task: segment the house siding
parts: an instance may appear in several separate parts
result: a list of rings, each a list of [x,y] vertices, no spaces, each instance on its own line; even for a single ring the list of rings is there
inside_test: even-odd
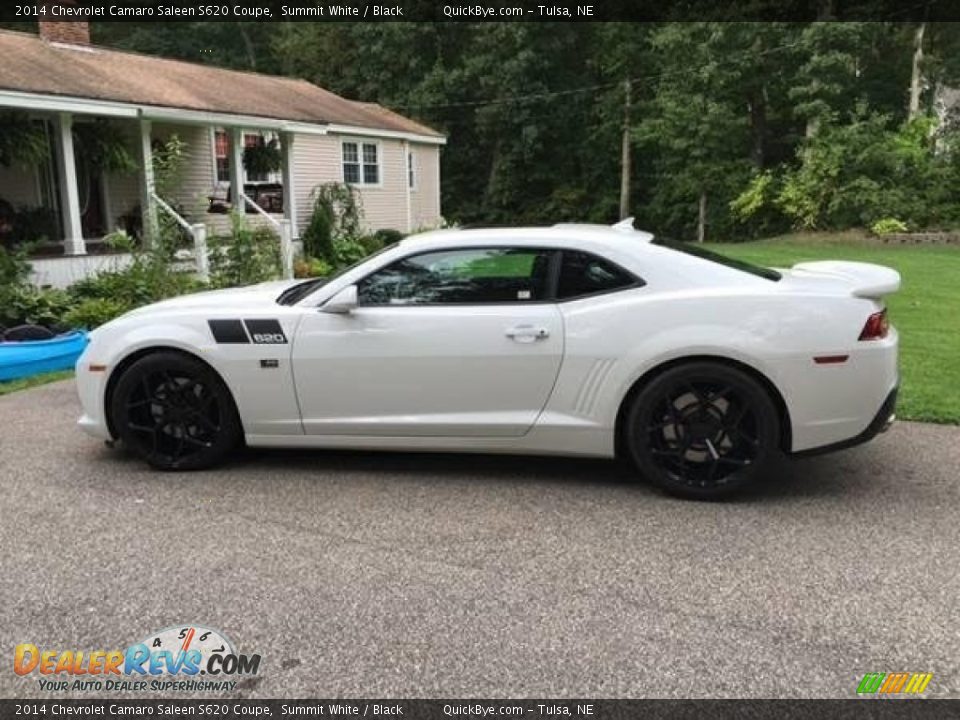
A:
[[[294,140],[293,165],[296,188],[297,226],[300,233],[307,227],[311,213],[311,195],[316,186],[329,182],[342,182],[341,144],[345,139],[378,143],[381,160],[381,184],[375,187],[357,186],[357,191],[363,210],[363,226],[365,230],[392,229],[407,231],[439,225],[441,221],[436,189],[439,185],[439,155],[436,146],[411,144],[423,165],[422,182],[418,178],[418,188],[410,193],[410,215],[408,224],[406,159],[404,153],[405,143],[399,140],[355,136],[298,134]]]
[[[440,150],[436,145],[410,143],[410,149],[414,159],[415,187],[410,190],[411,204],[411,230],[432,229],[442,224],[440,201]]]
[[[311,215],[311,196],[315,187],[321,184],[340,180],[339,144],[329,136],[308,134],[297,134],[294,138],[292,158],[295,192],[298,235],[302,234],[308,223]]]
[[[208,196],[211,195],[216,183],[215,173],[214,150],[209,127],[202,126],[163,124],[153,124],[151,135],[154,140],[166,141],[175,133],[184,144],[184,155],[174,183],[175,187],[167,200],[180,208],[187,219],[196,222],[206,221],[208,217],[206,211],[209,205]]]
[[[175,133],[184,144],[184,151],[173,189],[164,199],[180,209],[186,218],[195,222],[206,221],[207,197],[214,187],[213,152],[210,139],[209,128],[200,126],[161,124],[154,124],[151,130],[151,136],[154,141],[166,142]],[[119,219],[140,206],[141,170],[130,173],[109,173],[106,179],[109,194],[110,228],[123,227]],[[138,157],[136,126],[130,126],[128,133],[128,149],[134,157]]]
[[[401,141],[378,140],[361,138],[368,142],[377,142],[380,148],[381,160],[381,185],[373,187],[358,187],[358,193],[361,199],[364,212],[364,225],[366,230],[395,229],[408,232],[406,194],[406,175],[404,149],[404,145]],[[338,138],[338,149],[340,141],[346,138]]]
[[[108,194],[109,211],[108,230],[123,227],[122,217],[131,213],[140,206],[140,169],[130,173],[109,173],[106,178],[106,186]]]

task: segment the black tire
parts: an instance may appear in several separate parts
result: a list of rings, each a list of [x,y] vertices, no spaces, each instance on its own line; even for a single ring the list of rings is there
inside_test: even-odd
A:
[[[766,389],[746,373],[729,366],[709,361],[698,361],[675,366],[658,375],[637,394],[628,411],[624,440],[642,477],[670,494],[689,499],[709,500],[727,497],[760,480],[768,471],[776,456],[780,433],[778,412]]]
[[[231,394],[219,375],[205,364],[184,354],[164,351],[148,355],[134,362],[118,380],[110,402],[112,426],[125,447],[157,469],[168,470],[195,470],[208,468],[220,463],[242,440],[242,426]]]

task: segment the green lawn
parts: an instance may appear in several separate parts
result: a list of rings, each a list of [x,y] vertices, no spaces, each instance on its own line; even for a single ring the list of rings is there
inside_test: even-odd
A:
[[[897,412],[900,418],[946,423],[960,424],[960,247],[939,245],[887,245],[871,243],[851,234],[837,235],[798,235],[740,244],[713,244],[710,248],[733,257],[766,266],[788,267],[797,262],[830,259],[870,262],[889,266],[898,270],[902,277],[902,287],[898,293],[887,298],[890,318],[900,333],[902,383]]]
[[[62,371],[47,373],[23,379],[5,382],[0,382],[0,396],[32,387],[70,378],[74,375],[73,371],[68,370]]]

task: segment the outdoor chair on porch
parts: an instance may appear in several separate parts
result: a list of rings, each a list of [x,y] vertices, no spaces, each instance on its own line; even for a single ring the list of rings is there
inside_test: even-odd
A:
[[[268,213],[283,214],[283,186],[279,183],[246,183],[244,187],[244,193],[255,203]],[[208,195],[208,213],[215,214],[227,214],[233,209],[232,195],[229,186],[223,189],[217,188],[212,195]],[[256,213],[255,209],[246,203],[245,213],[250,214]]]

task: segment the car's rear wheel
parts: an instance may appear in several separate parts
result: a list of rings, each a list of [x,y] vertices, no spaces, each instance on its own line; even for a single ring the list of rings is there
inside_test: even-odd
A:
[[[125,447],[156,468],[166,470],[194,470],[210,467],[222,461],[240,442],[242,435],[241,424],[230,392],[217,373],[204,363],[183,354],[172,352],[158,352],[139,359],[126,369],[118,380],[111,399],[111,416],[113,428]]]
[[[728,496],[757,481],[767,472],[776,455],[779,432],[778,412],[765,388],[747,374],[735,368],[712,362],[693,362],[669,368],[643,387],[634,399],[627,416],[625,440],[635,463],[644,478],[671,494],[692,499],[716,499]]]

